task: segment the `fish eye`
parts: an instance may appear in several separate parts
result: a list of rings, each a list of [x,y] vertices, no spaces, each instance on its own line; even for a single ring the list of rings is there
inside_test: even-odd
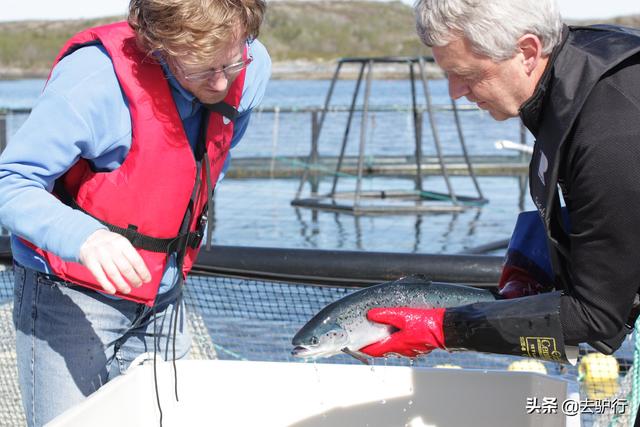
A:
[[[310,340],[310,344],[313,345],[317,345],[319,343],[319,339],[315,336],[313,336]]]

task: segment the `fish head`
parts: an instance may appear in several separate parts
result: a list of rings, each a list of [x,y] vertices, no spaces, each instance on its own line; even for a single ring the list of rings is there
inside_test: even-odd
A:
[[[341,353],[342,349],[349,344],[349,335],[332,316],[327,316],[320,318],[314,318],[301,328],[291,341],[294,347],[292,351],[293,357],[308,358],[312,358],[327,357]]]

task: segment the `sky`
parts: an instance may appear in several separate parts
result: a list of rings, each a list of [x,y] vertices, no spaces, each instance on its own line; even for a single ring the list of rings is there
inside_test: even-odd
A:
[[[3,5],[0,11],[0,21],[9,21],[39,19],[73,19],[120,15],[125,15],[128,7],[128,0],[101,0],[97,1],[85,0],[3,0]],[[605,2],[601,0],[558,0],[562,16],[566,19],[588,19],[607,18],[631,14],[640,14],[640,0],[609,0]],[[412,3],[414,0],[401,0],[406,3]]]

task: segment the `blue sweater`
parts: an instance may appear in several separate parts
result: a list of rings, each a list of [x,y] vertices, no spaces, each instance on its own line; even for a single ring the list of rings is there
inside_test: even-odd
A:
[[[0,157],[0,223],[12,233],[12,248],[14,259],[26,267],[49,273],[50,269],[46,262],[15,237],[20,236],[68,261],[79,262],[79,248],[93,232],[105,227],[95,219],[63,204],[50,193],[56,180],[81,158],[87,159],[100,170],[113,170],[119,167],[125,159],[131,144],[131,121],[127,103],[116,77],[111,61],[102,46],[87,46],[64,58],[55,68],[42,94],[36,102],[28,118],[12,139]],[[237,145],[246,130],[251,112],[262,100],[271,71],[271,62],[267,51],[258,40],[250,44],[254,61],[248,66],[231,147]],[[164,66],[175,102],[191,146],[195,146],[199,129],[201,105],[193,95],[181,87],[168,68]],[[171,258],[161,285],[161,291],[171,286],[176,278],[175,258]],[[222,178],[230,160],[229,155],[223,169]]]

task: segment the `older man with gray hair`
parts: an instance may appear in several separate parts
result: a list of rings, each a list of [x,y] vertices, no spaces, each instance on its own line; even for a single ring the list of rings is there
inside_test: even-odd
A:
[[[387,339],[362,349],[373,357],[393,353],[412,357],[439,348],[519,355],[566,362],[569,348],[585,341],[606,354],[615,351],[636,320],[635,304],[640,283],[640,80],[640,31],[615,26],[569,27],[563,24],[554,0],[419,0],[415,6],[418,33],[423,42],[432,48],[435,59],[447,75],[452,98],[466,97],[499,121],[519,116],[536,139],[530,170],[531,194],[538,212],[520,214],[509,248],[499,288],[503,300],[453,308],[424,310],[399,307],[370,310],[370,320],[395,325],[399,330]]]

